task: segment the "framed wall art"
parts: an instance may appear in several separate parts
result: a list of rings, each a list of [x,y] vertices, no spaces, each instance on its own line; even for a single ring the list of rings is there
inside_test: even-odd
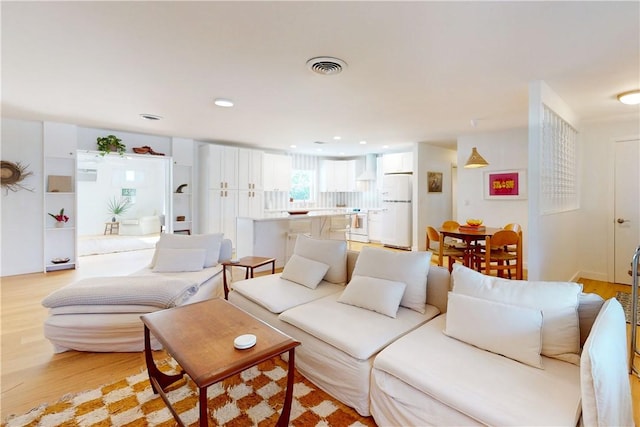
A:
[[[488,171],[484,172],[484,198],[491,200],[518,200],[527,198],[527,179],[526,170],[522,169],[516,170],[494,171]]]
[[[427,172],[428,186],[428,193],[442,193],[442,187],[443,173],[439,172],[433,172]]]

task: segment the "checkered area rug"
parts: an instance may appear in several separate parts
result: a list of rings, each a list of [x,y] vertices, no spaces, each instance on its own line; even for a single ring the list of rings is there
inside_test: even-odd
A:
[[[622,292],[618,291],[616,295],[616,299],[620,302],[624,310],[626,321],[627,323],[631,323],[631,303],[632,301],[631,294],[626,292]],[[638,295],[637,314],[637,324],[640,325],[640,295]]]
[[[27,426],[51,427],[56,426],[160,426],[164,427],[175,426],[176,422],[162,399],[153,393],[146,370],[118,382],[93,390],[66,397],[53,405],[43,405],[23,415],[10,417],[1,424],[8,427]],[[287,377],[287,364],[278,357],[243,372],[208,388],[209,426],[272,426],[276,424],[283,404]],[[375,426],[373,419],[359,416],[354,410],[340,403],[316,387],[296,371],[290,426]],[[186,426],[198,426],[198,389],[187,376],[170,387],[168,393],[169,399]],[[162,370],[169,373],[179,370],[176,363],[171,359],[160,366]]]

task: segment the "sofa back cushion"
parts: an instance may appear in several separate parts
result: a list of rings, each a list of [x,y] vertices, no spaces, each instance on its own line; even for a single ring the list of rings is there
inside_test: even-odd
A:
[[[541,310],[482,299],[460,294],[451,293],[449,296],[445,330],[445,334],[464,342],[537,368],[543,368],[540,354],[542,343],[541,334],[543,319]]]
[[[203,268],[206,252],[204,249],[181,249],[157,248],[155,254],[155,264],[152,271],[157,272],[178,272],[201,271]]]
[[[632,399],[627,368],[627,336],[624,312],[621,304],[613,297],[605,302],[594,323],[589,336],[585,344],[581,358],[580,371],[582,402],[582,413],[584,425],[593,426],[630,426],[634,424],[633,418]]]
[[[579,300],[578,313],[579,317],[580,339],[580,346],[583,347],[590,332],[593,324],[605,301],[600,295],[591,293],[586,294],[581,292]]]
[[[293,254],[285,265],[281,275],[282,278],[307,287],[314,290],[322,280],[329,268],[327,264],[309,259],[296,254]]]
[[[353,275],[374,277],[387,280],[406,283],[406,287],[400,305],[425,314],[427,294],[427,278],[430,266],[431,252],[414,251],[410,252],[403,252],[371,247],[363,247],[355,266]]]
[[[337,301],[343,303],[374,311],[390,317],[395,318],[406,287],[405,283],[372,277],[355,275],[351,280]]]
[[[340,240],[314,239],[301,234],[298,235],[294,249],[294,254],[319,262],[329,265],[329,268],[324,277],[325,280],[331,283],[344,284],[347,282],[347,245],[346,241]]]
[[[582,286],[576,283],[568,282],[552,282],[511,280],[488,276],[482,274],[455,263],[452,275],[453,283],[453,293],[462,294],[503,303],[523,306],[543,311],[542,344],[542,355],[559,358],[565,360],[580,353],[580,340],[579,321],[577,309]]]

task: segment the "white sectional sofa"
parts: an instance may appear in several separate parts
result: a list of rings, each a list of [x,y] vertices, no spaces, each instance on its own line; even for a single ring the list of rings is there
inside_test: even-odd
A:
[[[453,288],[448,270],[428,265],[429,255],[424,252],[399,253],[380,249],[364,248],[360,255],[347,251],[344,243],[300,238],[293,253],[304,260],[287,263],[282,274],[264,276],[234,283],[228,300],[302,342],[296,353],[296,366],[305,377],[363,415],[372,415],[379,425],[633,425],[631,399],[626,360],[626,330],[622,308],[615,298],[606,302],[596,295],[582,293],[582,286],[574,283],[513,281],[489,277],[460,266],[453,271]],[[420,282],[424,292],[416,293]],[[426,280],[416,280],[421,273]]]

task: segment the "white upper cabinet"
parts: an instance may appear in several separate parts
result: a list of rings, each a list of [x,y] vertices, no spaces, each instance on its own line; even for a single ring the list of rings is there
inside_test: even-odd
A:
[[[356,181],[356,160],[323,160],[321,166],[321,170],[320,191],[325,192],[352,192],[357,190]]]
[[[395,153],[387,154],[383,155],[383,173],[387,174],[390,173],[408,173],[413,172],[413,152],[405,152],[403,153]]]
[[[238,177],[239,189],[244,190],[262,190],[263,186],[263,152],[261,151],[248,149],[239,149],[238,158]]]
[[[292,160],[290,156],[266,153],[264,153],[263,162],[263,183],[264,191],[289,191],[291,184]]]
[[[194,141],[191,139],[180,138],[174,137],[172,140],[172,156],[174,165],[184,166],[188,166],[192,167],[194,164]]]
[[[209,145],[209,149],[207,167],[208,182],[211,189],[238,189],[238,155],[239,149],[235,147],[220,146],[214,145]]]

